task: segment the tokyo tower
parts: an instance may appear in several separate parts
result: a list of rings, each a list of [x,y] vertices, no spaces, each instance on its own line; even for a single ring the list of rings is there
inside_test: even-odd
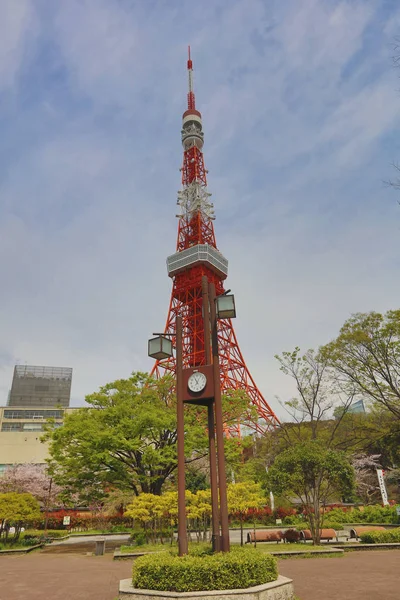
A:
[[[188,79],[187,110],[183,113],[181,136],[183,148],[182,189],[178,193],[178,230],[176,252],[167,258],[168,275],[173,279],[172,293],[164,332],[174,336],[176,315],[183,316],[183,367],[197,367],[205,364],[204,335],[202,309],[202,276],[206,275],[210,283],[214,283],[217,296],[224,293],[224,282],[228,273],[228,261],[217,248],[213,223],[215,216],[207,186],[207,171],[204,164],[203,151],[204,135],[202,129],[202,115],[196,108],[193,86],[193,65],[190,54],[187,61]],[[247,426],[260,433],[279,425],[279,420],[257,387],[247,367],[239,347],[231,319],[218,320],[218,335],[221,381],[221,391],[234,390],[242,390],[246,392],[258,415],[245,422]],[[174,357],[156,361],[151,373],[158,378],[168,372],[176,373]],[[240,425],[231,433],[240,435]]]

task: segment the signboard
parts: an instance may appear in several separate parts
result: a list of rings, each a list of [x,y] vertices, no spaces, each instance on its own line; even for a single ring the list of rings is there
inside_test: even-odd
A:
[[[381,469],[377,469],[377,475],[380,489],[382,498],[382,502],[384,506],[389,505],[386,488],[383,475],[383,470]]]
[[[71,517],[69,516],[64,516],[63,519],[63,525],[70,525],[70,521]]]

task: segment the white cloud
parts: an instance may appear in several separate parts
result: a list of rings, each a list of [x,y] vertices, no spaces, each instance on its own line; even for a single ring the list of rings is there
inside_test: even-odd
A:
[[[30,45],[37,34],[38,25],[31,0],[19,0],[16,2],[13,0],[3,0],[0,7],[0,91],[13,86],[15,82],[22,63],[30,49]]]
[[[0,39],[0,73],[5,69],[7,85],[15,86],[19,108],[0,143],[0,276],[2,283],[0,310],[0,393],[5,401],[15,361],[72,366],[74,403],[106,381],[152,365],[146,356],[146,338],[164,325],[171,286],[165,270],[165,257],[175,250],[175,196],[180,176],[180,118],[186,95],[186,43],[192,42],[198,107],[204,112],[205,156],[216,213],[217,244],[230,261],[229,286],[236,292],[239,315],[235,325],[246,361],[268,400],[291,393],[291,386],[279,372],[272,355],[300,344],[305,348],[328,341],[351,311],[394,308],[399,297],[397,245],[400,214],[394,198],[380,183],[399,150],[394,141],[399,126],[395,76],[391,68],[386,28],[391,16],[382,12],[380,3],[309,0],[305,2],[223,1],[168,7],[162,2],[74,1],[44,4],[38,18],[27,1],[8,21],[8,37]],[[42,49],[34,65],[41,78],[28,78],[33,45]],[[43,46],[49,43],[56,67],[50,69],[43,57]]]

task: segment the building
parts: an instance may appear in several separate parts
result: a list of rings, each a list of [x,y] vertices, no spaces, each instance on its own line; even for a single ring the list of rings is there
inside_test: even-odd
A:
[[[43,407],[68,407],[70,403],[70,398],[72,378],[72,368],[40,366],[16,365],[15,367],[11,390],[8,401],[8,406],[13,407],[27,407],[32,408]]]
[[[352,403],[348,410],[348,412],[353,413],[364,413],[366,412],[364,403],[365,402],[361,399]]]
[[[46,443],[41,442],[45,424],[48,419],[53,419],[55,428],[62,425],[65,413],[74,411],[73,408],[61,409],[63,408],[34,408],[0,407],[0,473],[9,465],[29,463],[43,464],[48,456],[48,447]]]
[[[6,407],[0,407],[0,472],[10,465],[27,463],[44,464],[48,454],[48,448],[46,443],[41,443],[45,422],[50,419],[54,420],[54,426],[58,427],[62,425],[65,413],[74,409],[69,409],[72,377],[72,369],[63,367],[16,365],[14,371],[12,386]]]

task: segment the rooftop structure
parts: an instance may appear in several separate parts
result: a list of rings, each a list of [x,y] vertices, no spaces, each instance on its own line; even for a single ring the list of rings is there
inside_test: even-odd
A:
[[[72,378],[72,368],[62,367],[16,365],[15,367],[11,390],[9,397],[8,404],[11,407],[68,407],[70,403],[70,398]]]

